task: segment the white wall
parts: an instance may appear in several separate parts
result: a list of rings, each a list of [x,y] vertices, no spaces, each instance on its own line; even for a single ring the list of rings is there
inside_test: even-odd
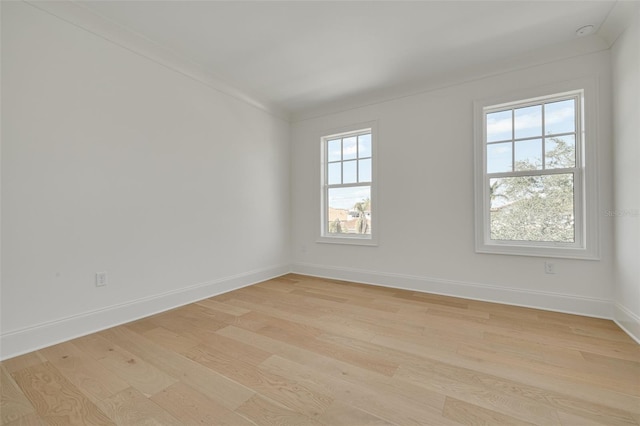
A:
[[[598,86],[597,135],[590,135],[597,144],[599,168],[599,212],[612,205],[611,190],[610,59],[608,50],[499,75],[399,99],[297,122],[292,125],[292,252],[295,271],[312,274],[473,298],[491,300],[610,318],[612,270],[612,225],[609,218],[599,217],[601,240],[599,261],[555,259],[556,275],[544,274],[544,258],[482,254],[474,253],[473,206],[473,101],[518,93],[524,89],[551,85],[576,78],[595,78]],[[373,211],[379,217],[379,247],[346,246],[316,243],[319,231],[320,209],[320,159],[319,136],[325,131],[351,124],[378,119],[378,202]]]
[[[2,2],[2,257],[1,354],[4,358],[78,335],[287,272],[289,261],[289,123],[261,110],[22,2]],[[94,287],[95,271],[108,271],[109,281],[107,287]]]
[[[618,39],[612,48],[613,106],[614,152],[614,203],[613,214],[610,219],[614,223],[615,233],[615,320],[640,342],[640,100],[640,5],[636,4],[635,12],[630,25]]]
[[[2,2],[2,170],[2,265],[0,331],[0,359],[287,272],[290,264],[299,272],[610,318],[614,275],[613,234],[616,230],[616,320],[639,337],[640,299],[638,260],[638,217],[608,217],[604,211],[638,209],[638,89],[638,19],[610,51],[588,54],[329,115],[288,124],[242,96],[231,96],[171,68],[24,3]],[[556,275],[544,275],[543,258],[475,254],[473,236],[473,100],[496,97],[581,77],[597,79],[599,90],[597,128],[601,261],[554,259]],[[377,119],[379,135],[378,247],[341,246],[316,243],[319,227],[319,135],[326,130]],[[616,200],[614,205],[611,110],[611,61],[613,65]],[[94,273],[105,270],[109,272],[109,285],[95,288]]]

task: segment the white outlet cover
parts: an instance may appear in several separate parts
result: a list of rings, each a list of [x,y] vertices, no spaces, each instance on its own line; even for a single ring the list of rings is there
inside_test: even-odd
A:
[[[95,281],[95,285],[98,287],[107,285],[107,272],[97,272],[96,275]]]

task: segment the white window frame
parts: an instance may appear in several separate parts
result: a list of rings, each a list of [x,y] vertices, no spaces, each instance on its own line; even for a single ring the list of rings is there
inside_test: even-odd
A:
[[[378,140],[377,121],[372,121],[343,127],[323,132],[320,137],[321,157],[321,210],[320,231],[317,242],[322,243],[345,244],[368,246],[377,246],[379,233],[378,228],[378,215],[379,210],[377,192],[377,146]],[[367,184],[357,183],[352,184],[328,185],[327,178],[327,169],[328,165],[327,152],[327,141],[353,134],[361,134],[364,132],[370,132],[371,136],[371,182]],[[337,187],[339,186],[343,187],[364,186],[371,186],[370,196],[371,204],[371,234],[330,234],[327,229],[328,223],[328,209],[327,200],[329,187]]]
[[[524,91],[518,94],[474,102],[475,185],[475,230],[476,252],[483,253],[597,260],[599,256],[597,197],[597,148],[596,144],[597,132],[597,84],[592,78],[543,88]],[[524,107],[554,100],[567,99],[575,96],[578,101],[576,105],[576,167],[572,169],[558,169],[551,171],[533,171],[513,172],[508,175],[543,175],[562,172],[574,173],[574,209],[575,243],[551,242],[491,240],[490,235],[490,219],[489,178],[496,175],[487,173],[486,148],[486,114],[504,109]]]

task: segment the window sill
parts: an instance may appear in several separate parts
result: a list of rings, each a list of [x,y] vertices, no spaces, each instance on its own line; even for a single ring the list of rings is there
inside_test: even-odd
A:
[[[490,245],[486,244],[482,244],[475,248],[476,253],[485,254],[515,255],[520,256],[556,258],[578,259],[583,260],[600,260],[599,255],[592,250],[569,247],[544,247],[494,244]]]
[[[377,240],[374,238],[345,237],[327,237],[321,236],[316,241],[317,243],[328,244],[356,245],[361,246],[378,246]]]

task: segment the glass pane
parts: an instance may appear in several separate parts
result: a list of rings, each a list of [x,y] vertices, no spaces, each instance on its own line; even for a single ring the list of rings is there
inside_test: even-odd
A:
[[[328,161],[337,161],[341,160],[341,139],[337,139],[335,140],[331,140],[327,142],[327,155]]]
[[[371,234],[371,204],[370,200],[371,190],[370,186],[363,187],[343,188],[329,188],[328,193],[327,229],[330,234],[346,233],[357,234]]]
[[[343,162],[343,184],[352,183],[357,183],[357,170],[356,161],[356,160]]]
[[[371,134],[366,134],[358,136],[358,143],[359,155],[358,153],[359,158],[370,157],[372,156],[371,145]]]
[[[573,99],[545,104],[545,131],[547,135],[551,134],[555,134],[575,132],[575,100]]]
[[[532,170],[542,170],[542,139],[534,139],[532,140],[519,141],[515,142],[515,161],[514,165],[515,171]]]
[[[355,159],[357,155],[357,137],[351,137],[343,139],[343,160],[351,159]]]
[[[538,136],[542,136],[542,105],[535,105],[530,107],[520,108],[514,110],[515,139]]]
[[[491,142],[512,139],[512,111],[510,110],[486,114],[487,142]]]
[[[330,185],[336,184],[340,184],[342,183],[341,174],[341,164],[343,163],[338,162],[336,163],[329,163],[328,166],[328,176],[327,183]]]
[[[508,172],[512,171],[512,145],[509,141],[508,143],[499,143],[487,145],[487,173],[491,173]]]
[[[545,167],[549,169],[560,168],[571,168],[575,167],[575,135],[566,135],[559,137],[546,138],[545,143]]]
[[[490,179],[489,183],[490,211],[490,234],[492,240],[560,242],[574,243],[575,235],[574,208],[574,194],[573,173],[556,175],[511,177]]]
[[[371,159],[367,159],[363,160],[359,160],[359,166],[358,175],[359,173],[358,181],[361,182],[370,182],[371,180]]]

